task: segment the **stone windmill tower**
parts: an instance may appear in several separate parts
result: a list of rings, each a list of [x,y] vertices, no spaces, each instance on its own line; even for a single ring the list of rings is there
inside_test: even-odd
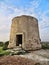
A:
[[[21,45],[24,50],[31,50],[40,49],[41,47],[39,33],[38,24],[38,20],[35,18],[31,16],[23,15],[21,16],[19,16],[12,19],[12,23],[11,28],[10,38],[8,48],[14,48]]]

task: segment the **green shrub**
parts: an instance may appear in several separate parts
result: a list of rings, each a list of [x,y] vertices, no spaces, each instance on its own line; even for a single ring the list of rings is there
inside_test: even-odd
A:
[[[42,49],[49,49],[49,43],[42,43]]]
[[[4,43],[3,50],[7,50],[8,48],[9,41],[7,41]]]
[[[0,47],[0,53],[3,51],[3,47]]]
[[[3,47],[0,47],[0,56],[9,55],[10,53],[10,51],[3,50]]]
[[[5,44],[3,42],[0,42],[0,47],[1,47]]]
[[[0,53],[0,57],[1,56],[9,55],[11,53],[8,51],[3,51]]]

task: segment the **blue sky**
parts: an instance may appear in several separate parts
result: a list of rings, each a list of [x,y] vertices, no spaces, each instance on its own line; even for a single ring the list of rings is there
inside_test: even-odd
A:
[[[39,27],[40,37],[42,41],[49,41],[49,0],[0,0],[0,41],[5,41],[9,40],[10,33],[11,25],[12,21],[11,21],[13,17],[19,16],[22,15],[29,15],[37,18],[38,20]]]

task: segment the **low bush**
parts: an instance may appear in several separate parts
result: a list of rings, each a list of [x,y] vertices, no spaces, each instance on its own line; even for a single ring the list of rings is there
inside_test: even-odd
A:
[[[42,44],[42,49],[49,49],[49,43],[42,43],[41,46]]]
[[[9,41],[7,41],[4,43],[3,50],[7,50],[8,48]]]
[[[3,50],[3,47],[0,47],[0,56],[9,55],[10,53],[10,51]]]
[[[3,51],[3,47],[0,47],[0,53]]]
[[[5,44],[3,42],[0,42],[0,47],[1,47]]]
[[[9,55],[11,53],[8,51],[3,51],[0,53],[0,57],[1,56]]]

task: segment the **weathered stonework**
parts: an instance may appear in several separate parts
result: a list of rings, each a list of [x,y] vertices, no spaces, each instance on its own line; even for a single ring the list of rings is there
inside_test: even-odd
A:
[[[21,16],[20,16],[13,18],[11,28],[10,39],[9,43],[8,48],[12,48],[17,47],[17,43],[18,45],[17,41],[17,37],[15,36],[20,35],[22,36],[22,48],[25,50],[31,50],[40,49],[41,47],[39,33],[38,24],[38,20],[36,18],[29,16],[23,15]]]

